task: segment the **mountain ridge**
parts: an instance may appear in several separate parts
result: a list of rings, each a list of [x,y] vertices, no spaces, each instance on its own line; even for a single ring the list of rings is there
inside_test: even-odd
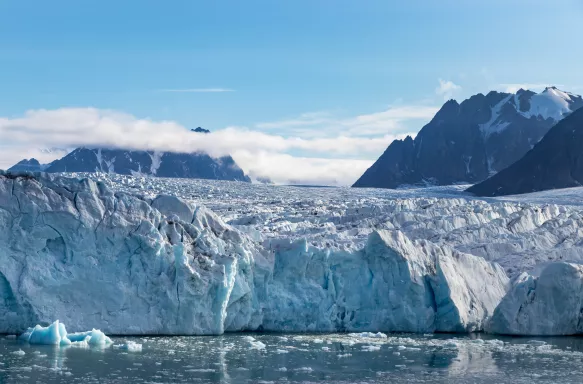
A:
[[[184,153],[172,152],[100,148],[78,147],[63,157],[45,165],[41,165],[36,159],[22,160],[7,170],[12,171],[42,171],[50,173],[71,172],[99,172],[162,177],[210,179],[251,182],[251,180],[237,164],[231,156],[225,156],[214,158],[203,152]],[[209,134],[209,130],[199,127],[189,131],[199,134]]]
[[[574,187],[583,185],[583,108],[574,112],[558,123],[528,152],[519,160],[490,178],[467,189],[467,191],[479,196],[496,196],[527,193],[562,188]]]
[[[445,185],[463,182],[475,183],[484,180],[518,160],[540,140],[557,121],[583,106],[583,97],[559,90],[555,87],[548,87],[540,93],[521,89],[515,93],[507,93],[491,91],[486,94],[479,93],[459,103],[455,100],[448,100],[435,115],[432,120],[421,129],[414,139],[409,136],[403,140],[394,140],[375,163],[354,183],[353,187],[366,187],[397,188],[404,185],[417,185],[430,184]]]

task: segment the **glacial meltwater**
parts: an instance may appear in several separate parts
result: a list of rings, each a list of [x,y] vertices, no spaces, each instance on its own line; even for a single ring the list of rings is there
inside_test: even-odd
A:
[[[347,334],[250,334],[198,337],[112,337],[114,344],[107,347],[95,347],[30,345],[11,336],[0,336],[0,383],[277,383],[281,382],[306,383],[324,382],[331,383],[376,383],[395,382],[418,383],[434,382],[461,383],[580,383],[583,379],[583,338],[522,338],[494,337],[481,334],[460,336],[446,335],[375,334],[371,333]]]

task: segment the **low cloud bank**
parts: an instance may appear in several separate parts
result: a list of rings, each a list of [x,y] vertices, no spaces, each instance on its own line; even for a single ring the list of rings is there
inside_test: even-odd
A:
[[[395,139],[404,138],[406,134],[388,134],[372,137],[342,135],[334,137],[319,137],[305,138],[294,136],[282,136],[275,133],[267,133],[242,127],[229,127],[206,134],[198,134],[173,121],[155,121],[148,119],[139,119],[129,114],[93,108],[63,108],[54,110],[32,110],[17,118],[0,118],[0,168],[7,168],[23,158],[35,157],[42,162],[47,162],[64,155],[61,151],[42,151],[36,148],[73,148],[78,146],[119,148],[181,152],[203,151],[215,157],[231,155],[244,170],[254,178],[268,178],[277,183],[293,183],[349,185],[357,179],[383,150]]]

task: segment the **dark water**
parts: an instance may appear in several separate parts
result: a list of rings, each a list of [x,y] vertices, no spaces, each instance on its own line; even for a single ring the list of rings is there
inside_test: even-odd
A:
[[[131,340],[142,344],[142,351],[129,352],[114,346],[103,348],[58,347],[29,345],[13,339],[0,337],[0,383],[268,383],[301,382],[376,383],[395,382],[418,383],[579,383],[583,382],[583,338],[492,338],[481,335],[457,337],[440,335],[391,335],[387,338],[375,338],[343,334],[313,335],[248,335],[234,334],[217,337],[113,338],[116,345]]]

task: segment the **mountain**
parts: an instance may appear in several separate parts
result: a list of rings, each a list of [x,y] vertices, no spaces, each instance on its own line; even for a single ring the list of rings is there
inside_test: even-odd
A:
[[[394,140],[380,157],[357,181],[353,187],[364,187],[396,188],[405,185],[416,185],[431,184],[444,185],[462,182],[480,182],[518,160],[527,152],[562,118],[583,106],[583,97],[559,90],[555,87],[549,87],[539,93],[521,89],[516,94],[491,92],[486,95],[477,94],[459,104],[454,100],[447,101],[429,123],[423,127],[414,139],[408,136],[405,140]]]
[[[210,131],[206,129],[199,127],[198,127],[194,129],[189,130],[192,132],[199,133],[210,133]]]
[[[41,171],[46,167],[45,165],[41,165],[37,159],[33,158],[29,159],[24,159],[19,162],[7,170],[10,171],[26,171],[37,172]]]
[[[49,173],[66,172],[100,172],[133,175],[145,175],[161,177],[192,178],[227,180],[250,182],[250,179],[236,163],[231,156],[226,156],[215,158],[203,153],[182,153],[116,149],[93,148],[79,147],[62,158],[54,161],[47,165],[44,171]],[[10,171],[24,170],[35,171],[43,170],[35,159],[21,161],[10,169]],[[209,133],[209,131],[199,127],[190,131],[198,133]]]
[[[537,145],[522,158],[507,168],[486,180],[469,188],[468,191],[480,196],[494,196],[525,193],[553,189],[579,186],[583,185],[583,109],[580,109],[567,117],[552,128]]]
[[[82,147],[76,149],[61,159],[54,161],[46,168],[45,172],[99,172],[135,175],[147,175],[161,177],[196,178],[243,181],[250,182],[250,180],[238,166],[230,155],[218,158],[213,158],[206,154],[200,153],[181,153],[111,149],[95,149]]]

